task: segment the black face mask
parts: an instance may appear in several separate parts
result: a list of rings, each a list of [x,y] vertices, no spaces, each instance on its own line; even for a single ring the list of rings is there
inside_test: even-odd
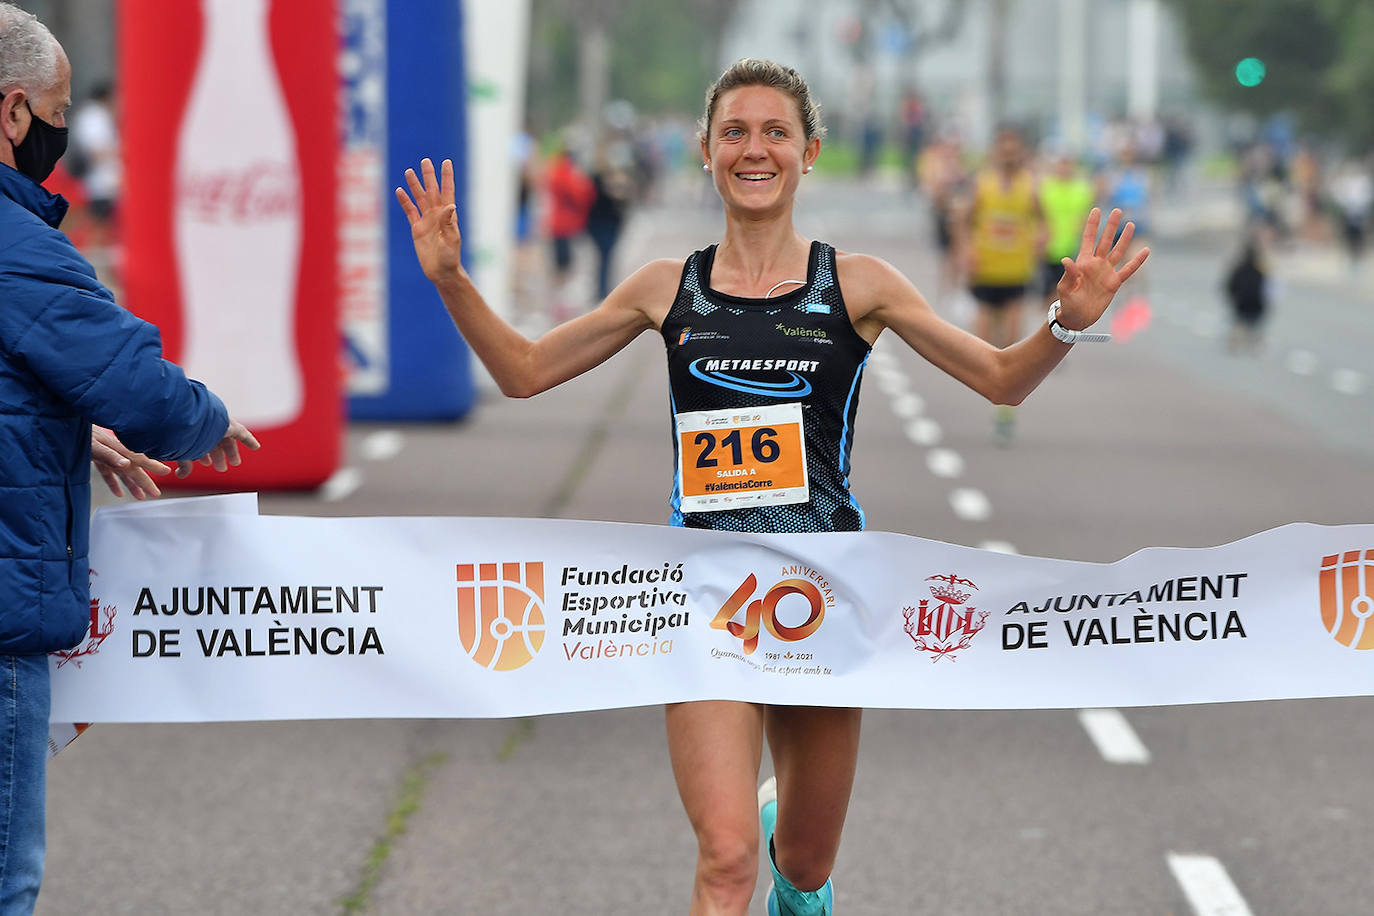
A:
[[[56,127],[38,117],[26,99],[31,116],[31,125],[24,139],[13,147],[15,166],[18,171],[40,184],[47,179],[66,150],[68,129]]]

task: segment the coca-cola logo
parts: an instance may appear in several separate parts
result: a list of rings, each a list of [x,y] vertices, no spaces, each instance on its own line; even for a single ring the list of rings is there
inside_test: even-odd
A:
[[[206,222],[225,223],[257,222],[296,214],[299,210],[300,184],[296,171],[282,164],[258,162],[234,169],[188,172],[181,177],[178,186],[178,206],[192,217]]]

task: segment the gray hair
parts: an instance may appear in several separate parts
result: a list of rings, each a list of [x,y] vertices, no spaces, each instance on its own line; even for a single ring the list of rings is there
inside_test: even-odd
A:
[[[743,58],[728,67],[707,90],[705,100],[705,113],[698,123],[701,135],[708,138],[712,118],[720,96],[732,89],[747,86],[764,86],[776,89],[790,96],[797,103],[807,141],[825,136],[826,130],[821,120],[819,105],[813,100],[806,82],[795,69],[769,60]]]
[[[46,26],[32,14],[10,3],[0,1],[0,92],[19,87],[31,93],[48,89],[56,84],[58,77],[57,41]]]

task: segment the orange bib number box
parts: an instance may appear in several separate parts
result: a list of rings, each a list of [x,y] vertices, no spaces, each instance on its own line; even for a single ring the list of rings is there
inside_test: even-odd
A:
[[[755,408],[677,413],[679,479],[681,483],[681,511],[691,513],[806,502],[810,499],[801,404],[796,402]]]

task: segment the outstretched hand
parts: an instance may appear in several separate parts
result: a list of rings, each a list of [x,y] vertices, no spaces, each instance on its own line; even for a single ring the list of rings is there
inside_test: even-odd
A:
[[[452,160],[443,159],[440,176],[436,176],[432,161],[427,158],[421,160],[421,177],[412,169],[406,169],[405,176],[410,194],[400,187],[395,190],[396,196],[410,224],[414,246],[422,270],[431,281],[437,283],[458,273],[461,269],[460,253],[461,239],[454,200],[454,180]]]
[[[253,434],[240,422],[231,418],[223,438],[211,451],[195,460],[178,460],[176,476],[183,479],[190,474],[196,462],[224,473],[230,466],[237,466],[241,463],[240,444],[251,450],[260,449],[260,444]]]
[[[161,476],[171,473],[171,468],[161,462],[127,448],[111,430],[96,426],[92,426],[92,461],[114,497],[123,497],[125,488],[135,500],[158,497],[162,492],[150,476],[154,474]]]
[[[1129,250],[1134,231],[1134,223],[1127,221],[1118,240],[1115,235],[1123,217],[1119,208],[1112,211],[1099,239],[1098,234],[1101,218],[1101,210],[1093,207],[1086,221],[1079,252],[1075,259],[1062,258],[1065,272],[1056,289],[1060,302],[1059,322],[1069,329],[1081,330],[1095,323],[1105,312],[1116,292],[1140,267],[1149,256],[1149,248],[1143,248],[1125,264],[1121,263]]]

